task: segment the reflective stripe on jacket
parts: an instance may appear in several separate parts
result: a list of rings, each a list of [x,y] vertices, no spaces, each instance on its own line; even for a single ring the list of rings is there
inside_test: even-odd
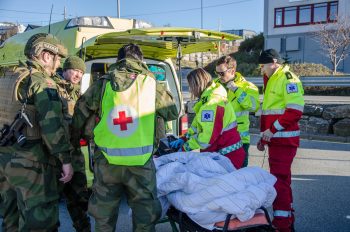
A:
[[[241,140],[237,128],[236,117],[232,105],[227,103],[227,92],[221,84],[213,82],[211,86],[210,86],[202,93],[200,101],[193,107],[196,114],[191,126],[189,129],[185,139],[184,150],[188,151],[191,150],[199,149],[203,151],[215,152],[224,151],[228,149],[240,149],[239,145]]]
[[[155,119],[155,108],[156,82],[154,78],[144,75],[138,75],[133,83],[128,89],[119,92],[112,89],[110,82],[107,83],[102,100],[102,116],[100,121],[94,130],[95,141],[110,164],[132,166],[143,165],[147,162],[151,155],[153,150]]]
[[[283,144],[293,146],[299,146],[299,138],[300,132],[298,122],[302,115],[304,106],[303,89],[302,85],[298,77],[290,71],[288,66],[280,66],[268,80],[264,92],[264,98],[262,106],[261,125],[261,132],[270,129],[274,135],[269,144]]]

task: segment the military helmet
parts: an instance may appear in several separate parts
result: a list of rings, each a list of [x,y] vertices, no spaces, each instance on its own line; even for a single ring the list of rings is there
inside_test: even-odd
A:
[[[76,69],[80,70],[84,73],[85,73],[86,67],[84,62],[80,57],[76,56],[69,56],[65,61],[63,65],[63,70],[70,69]]]
[[[67,55],[67,50],[64,46],[57,38],[50,34],[42,33],[37,33],[39,34],[35,34],[29,38],[25,46],[24,53],[29,59],[32,56],[38,56],[41,52],[45,50],[50,52],[56,55],[61,55],[59,56],[66,57]]]

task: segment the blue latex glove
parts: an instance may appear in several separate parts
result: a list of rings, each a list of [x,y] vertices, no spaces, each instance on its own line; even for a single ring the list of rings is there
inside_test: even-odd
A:
[[[181,139],[177,139],[177,140],[170,142],[170,144],[169,144],[171,148],[176,148],[174,149],[178,148],[181,148],[183,146],[184,142],[185,141]]]

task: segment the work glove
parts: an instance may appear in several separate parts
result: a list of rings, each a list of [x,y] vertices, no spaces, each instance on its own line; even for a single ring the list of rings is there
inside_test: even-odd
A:
[[[264,131],[261,136],[264,141],[270,142],[272,137],[273,137],[274,133],[272,133],[270,129],[268,129]]]
[[[183,146],[184,142],[184,140],[182,139],[178,139],[176,140],[169,143],[171,144],[169,144],[171,148],[176,149],[181,148]]]

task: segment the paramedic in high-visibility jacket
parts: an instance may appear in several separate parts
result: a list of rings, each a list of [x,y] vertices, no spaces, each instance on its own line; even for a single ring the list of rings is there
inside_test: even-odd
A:
[[[259,58],[259,63],[261,66],[261,71],[264,77],[264,97],[262,105],[261,124],[261,129],[262,143],[267,143],[268,148],[270,172],[277,177],[277,181],[275,185],[277,196],[273,204],[274,216],[273,225],[280,231],[294,231],[294,211],[292,206],[291,171],[291,166],[299,145],[299,140],[300,132],[298,122],[302,115],[304,106],[303,89],[302,85],[298,77],[290,71],[288,65],[281,65],[282,61],[277,51],[273,49],[269,49],[262,52]]]
[[[187,75],[190,91],[194,98],[199,98],[199,101],[194,105],[193,109],[196,114],[191,126],[186,134],[179,139],[170,143],[170,146],[174,148],[181,148],[182,151],[189,151],[198,149],[202,152],[217,152],[229,158],[232,164],[238,169],[242,167],[246,156],[240,136],[237,130],[237,125],[236,116],[232,106],[227,100],[227,93],[224,87],[219,83],[214,82],[209,74],[203,68],[199,68],[192,71]]]
[[[230,56],[224,56],[219,58],[216,64],[216,70],[215,72],[218,76],[217,82],[221,83],[225,88],[227,90],[228,100],[232,105],[234,109],[237,119],[238,129],[243,143],[243,147],[246,153],[246,157],[243,166],[244,167],[248,166],[248,161],[250,141],[250,137],[249,128],[250,124],[249,115],[250,112],[256,112],[259,108],[259,91],[257,87],[252,83],[248,81],[238,72],[236,72],[237,64],[236,60]]]
[[[132,44],[128,44],[119,49],[117,62],[110,67],[107,75],[94,82],[78,101],[75,107],[72,125],[72,137],[73,145],[78,146],[80,137],[79,133],[84,128],[84,124],[88,118],[97,113],[99,120],[94,129],[94,141],[97,146],[94,152],[94,175],[93,192],[89,200],[88,212],[95,218],[95,232],[115,232],[119,206],[124,193],[128,202],[132,210],[133,231],[140,232],[148,232],[155,231],[155,224],[161,215],[161,206],[157,197],[155,168],[152,157],[155,144],[156,118],[160,117],[165,121],[177,119],[178,113],[176,106],[171,94],[164,86],[157,83],[153,73],[149,71],[147,66],[143,61],[143,54],[139,46]]]

